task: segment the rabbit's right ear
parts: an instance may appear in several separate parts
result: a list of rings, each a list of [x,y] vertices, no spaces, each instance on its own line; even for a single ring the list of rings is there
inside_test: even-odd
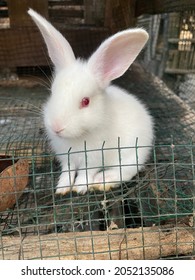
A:
[[[40,30],[47,46],[48,52],[51,59],[54,65],[56,70],[58,71],[65,67],[66,67],[71,64],[75,61],[75,57],[72,49],[70,45],[67,40],[63,37],[61,33],[53,27],[51,23],[50,23],[44,18],[32,9],[28,9],[28,13],[36,24]]]

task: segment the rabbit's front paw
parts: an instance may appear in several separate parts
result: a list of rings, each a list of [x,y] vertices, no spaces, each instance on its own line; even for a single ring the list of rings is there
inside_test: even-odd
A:
[[[111,188],[115,187],[119,184],[118,180],[118,176],[116,175],[116,171],[112,170],[107,170],[103,172],[99,172],[95,175],[94,179],[94,183],[93,188],[94,189],[101,191],[110,191]]]
[[[77,176],[74,184],[73,191],[74,191],[80,194],[85,194],[89,189],[90,191],[91,186],[93,182],[94,173],[93,170],[90,172],[87,173],[87,175],[85,169],[84,171],[80,171]]]
[[[66,175],[65,177],[65,173],[62,173],[59,180],[58,184],[56,188],[56,194],[59,194],[64,195],[68,193],[72,190],[72,187],[69,179]]]
[[[55,194],[56,192],[56,194],[65,195],[71,191],[72,189],[72,187],[65,186],[61,186],[57,185],[56,190]]]
[[[85,194],[86,193],[88,189],[87,185],[78,185],[73,187],[73,191],[75,191],[77,193],[81,194]]]

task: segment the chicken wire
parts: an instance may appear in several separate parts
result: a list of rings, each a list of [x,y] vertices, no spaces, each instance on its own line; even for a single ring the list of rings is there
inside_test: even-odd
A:
[[[190,106],[194,109],[195,109],[195,93],[194,95],[195,89],[195,74],[186,74],[188,75],[181,76],[179,77],[177,82],[176,85],[176,89],[177,93],[181,99],[182,99]]]
[[[146,163],[144,171],[140,172],[129,182],[120,182],[119,186],[107,192],[94,190],[83,195],[78,195],[72,192],[64,196],[55,195],[55,188],[61,171],[59,164],[50,150],[46,139],[40,110],[42,105],[47,98],[48,94],[42,87],[24,88],[1,88],[0,95],[0,155],[6,155],[1,162],[7,157],[13,162],[20,159],[28,160],[30,167],[28,184],[14,206],[0,213],[0,259],[123,259],[194,258],[194,224],[195,194],[194,183],[195,178],[194,163],[194,153],[195,149],[194,138],[195,114],[189,107],[176,96],[157,78],[153,77],[147,73],[138,65],[134,65],[123,78],[119,79],[117,83],[135,94],[147,104],[155,120],[156,140],[151,153],[151,159]],[[103,145],[100,151],[104,154]],[[79,152],[87,153],[87,149]],[[128,150],[133,147],[124,147]],[[137,149],[142,149],[138,145]]]

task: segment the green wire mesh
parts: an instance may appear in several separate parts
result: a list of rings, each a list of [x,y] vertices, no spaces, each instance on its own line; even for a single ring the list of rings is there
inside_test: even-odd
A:
[[[156,142],[152,148],[151,157],[147,163],[144,170],[138,174],[129,182],[120,182],[119,186],[107,192],[102,192],[95,190],[84,195],[78,195],[72,192],[64,196],[55,196],[55,188],[61,171],[59,164],[50,150],[45,135],[40,109],[49,94],[41,87],[25,89],[20,88],[16,94],[15,89],[5,88],[0,91],[0,154],[14,161],[21,159],[29,160],[30,170],[28,183],[22,194],[13,207],[0,212],[0,258],[8,259],[13,257],[24,258],[69,258],[72,254],[74,258],[78,258],[83,254],[92,254],[95,259],[101,253],[96,251],[95,238],[102,235],[102,239],[106,238],[108,247],[104,252],[107,258],[112,258],[112,254],[118,253],[118,259],[122,253],[121,245],[117,250],[112,248],[111,235],[103,235],[104,232],[110,232],[114,235],[121,234],[120,230],[134,229],[141,233],[145,229],[155,233],[156,226],[160,232],[161,226],[171,223],[177,226],[181,220],[194,217],[195,201],[195,195],[194,182],[195,178],[194,163],[195,145],[193,141],[195,122],[195,113],[177,97],[160,81],[156,78],[150,80],[146,72],[142,84],[137,83],[135,73],[130,71],[124,78],[117,82],[135,93],[149,106],[156,123]],[[75,245],[77,251],[70,253],[61,250],[63,237],[59,234],[68,234],[72,234],[70,239]],[[44,256],[43,239],[46,243],[51,238],[57,242],[54,252]],[[86,237],[91,246],[90,252],[79,251],[77,243],[82,236]],[[7,237],[19,238],[20,247],[18,255],[13,253],[15,244],[6,243]],[[34,244],[37,254],[33,254],[33,249],[29,253],[24,242],[29,238],[38,238]],[[190,256],[194,255],[194,247],[190,244]],[[126,240],[125,250],[129,250],[129,244]],[[76,235],[86,233],[91,235]],[[179,258],[179,249],[176,257]],[[144,252],[142,257],[147,258]],[[103,147],[101,153],[105,153]]]

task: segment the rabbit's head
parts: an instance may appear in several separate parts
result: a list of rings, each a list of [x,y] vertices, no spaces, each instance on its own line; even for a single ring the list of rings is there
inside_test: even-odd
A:
[[[55,29],[47,20],[31,9],[28,12],[37,25],[41,32],[47,46],[49,55],[54,65],[54,72],[53,83],[51,89],[51,95],[44,108],[44,118],[46,127],[49,133],[62,138],[78,138],[94,130],[103,126],[109,116],[109,106],[111,101],[106,98],[106,89],[109,85],[111,81],[121,76],[129,67],[135,59],[145,44],[148,38],[147,32],[140,28],[130,29],[119,32],[105,40],[86,62],[76,58],[70,45],[60,32]]]

